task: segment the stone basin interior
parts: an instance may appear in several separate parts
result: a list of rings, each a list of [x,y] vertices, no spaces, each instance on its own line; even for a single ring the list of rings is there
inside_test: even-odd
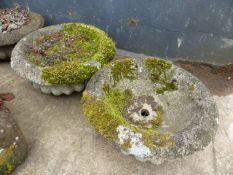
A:
[[[154,97],[155,101],[159,103],[162,107],[164,113],[162,125],[158,127],[158,130],[165,131],[169,131],[173,133],[176,133],[186,128],[194,121],[195,117],[200,116],[204,112],[203,109],[202,103],[206,103],[204,98],[206,92],[199,92],[204,96],[197,95],[199,88],[196,86],[203,86],[198,84],[194,85],[196,83],[196,79],[188,75],[190,78],[179,76],[182,77],[177,80],[179,85],[178,90],[167,92],[163,94],[156,94],[154,88],[158,85],[152,85],[150,80],[145,78],[146,77],[142,77],[138,80],[128,81],[130,80],[124,80],[119,83],[119,87],[125,89],[131,89],[134,95],[139,98],[142,96],[150,97]],[[152,112],[157,112],[152,110],[151,106],[143,106],[140,110],[140,116],[146,120],[150,117]],[[142,88],[134,88],[138,86]],[[179,69],[177,72],[181,71]],[[141,86],[143,82],[143,86]],[[179,73],[176,74],[179,75]]]

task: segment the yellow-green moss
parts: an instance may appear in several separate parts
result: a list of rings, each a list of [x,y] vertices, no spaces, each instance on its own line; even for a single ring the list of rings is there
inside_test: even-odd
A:
[[[15,163],[16,164],[13,159],[13,155],[15,148],[16,148],[14,144],[11,145],[7,148],[4,150],[3,151],[0,155],[0,174],[3,175],[7,175],[11,173],[15,167]]]
[[[164,113],[162,109],[162,107],[158,107],[156,111],[157,116],[154,118],[155,119],[150,122],[152,126],[151,128],[154,129],[158,128],[160,125],[161,127],[161,125],[163,121],[163,113]]]
[[[137,65],[133,59],[131,58],[124,58],[126,59],[116,60],[108,65],[111,70],[112,75],[115,83],[119,82],[122,78],[124,78],[131,79],[131,80],[135,78],[136,74],[136,69]]]
[[[125,150],[129,149],[131,147],[131,143],[130,139],[126,140],[121,146],[121,147],[124,151]]]
[[[178,88],[176,81],[177,80],[170,80],[170,77],[169,77],[167,72],[172,68],[172,64],[166,61],[159,58],[153,57],[147,57],[149,58],[145,58],[145,65],[147,69],[150,73],[151,78],[152,82],[161,84],[161,86],[155,91],[159,94],[162,94],[167,91],[171,91],[179,89]]]
[[[121,95],[119,96],[120,92],[116,90],[116,91],[110,94],[111,95],[102,99],[98,99],[88,94],[87,90],[83,93],[83,97],[82,102],[83,100],[83,105],[84,113],[87,118],[91,124],[98,132],[106,138],[112,140],[116,140],[117,138],[117,133],[116,128],[120,125],[128,125],[128,121],[124,118],[122,117],[120,109],[124,104],[126,100],[126,98]],[[114,95],[118,95],[119,99],[115,97],[114,99]]]
[[[150,71],[151,75],[151,79],[153,82],[157,82],[162,80],[163,81],[167,80],[168,76],[167,78],[167,73],[166,71],[172,68],[172,64],[166,61],[159,58],[153,57],[147,57],[149,58],[145,58],[145,64],[146,68]]]
[[[164,82],[164,85],[157,89],[156,90],[157,94],[162,94],[167,91],[171,91],[179,89],[178,88],[178,87],[175,80],[170,81],[172,82]]]
[[[71,61],[73,62],[63,62],[60,64],[48,67],[43,68],[41,77],[42,79],[47,81],[52,84],[75,84],[82,83],[91,78],[96,71],[98,70],[97,67],[81,63],[76,61]]]
[[[174,142],[169,137],[167,132],[161,132],[155,131],[156,127],[148,128],[137,126],[133,124],[129,121],[122,115],[122,111],[125,106],[127,102],[132,97],[132,93],[129,89],[122,92],[121,90],[115,88],[111,88],[105,84],[104,87],[106,94],[106,96],[99,98],[97,98],[89,94],[88,91],[84,91],[82,100],[83,104],[84,113],[87,118],[93,127],[102,135],[106,138],[115,141],[118,139],[117,127],[120,125],[130,128],[133,132],[137,133],[141,133],[143,137],[144,144],[151,148],[155,148],[159,145],[172,145]],[[159,109],[157,115],[158,113],[159,118],[153,125],[158,127],[162,122],[162,113]],[[160,143],[154,143],[158,141],[159,139]],[[172,135],[170,132],[170,136]]]
[[[83,82],[83,77],[90,78],[93,74],[93,70],[97,71],[97,69],[86,65],[86,61],[95,60],[102,64],[106,64],[112,59],[116,52],[115,43],[108,36],[105,32],[93,26],[80,23],[67,23],[62,25],[62,29],[60,31],[50,34],[45,35],[35,40],[32,47],[29,51],[28,56],[29,61],[38,66],[42,67],[42,79],[49,82],[53,84],[73,84],[79,82]],[[84,74],[87,73],[87,75],[76,75],[79,74]],[[67,69],[71,68],[71,70]]]

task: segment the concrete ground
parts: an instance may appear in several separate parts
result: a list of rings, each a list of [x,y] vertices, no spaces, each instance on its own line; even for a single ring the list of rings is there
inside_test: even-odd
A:
[[[9,62],[0,63],[0,92],[11,92],[15,94],[16,98],[6,105],[12,110],[14,117],[17,121],[27,139],[30,149],[28,157],[24,163],[12,174],[15,175],[232,175],[233,173],[233,78],[225,78],[221,75],[214,74],[208,67],[195,66],[181,62],[180,65],[193,73],[201,79],[210,89],[213,94],[219,109],[220,116],[219,121],[220,125],[215,140],[204,150],[196,153],[190,156],[160,165],[153,165],[149,163],[143,163],[136,160],[132,157],[126,156],[95,132],[84,117],[80,103],[81,95],[77,93],[70,96],[65,96],[57,97],[43,94],[39,91],[34,89],[31,84],[22,79],[11,70]]]

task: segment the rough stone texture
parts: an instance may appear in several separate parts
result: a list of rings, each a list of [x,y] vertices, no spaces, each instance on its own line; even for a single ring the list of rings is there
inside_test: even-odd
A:
[[[30,20],[27,24],[16,30],[11,31],[0,35],[0,60],[6,59],[10,58],[11,52],[14,47],[15,44],[21,39],[28,34],[44,26],[44,20],[42,16],[36,13],[30,12],[29,14]]]
[[[162,125],[155,129],[162,132],[173,132],[171,140],[174,140],[176,144],[173,146],[158,146],[155,150],[145,146],[142,139],[142,135],[139,133],[135,133],[127,127],[118,125],[122,128],[126,129],[117,129],[119,141],[115,141],[120,147],[124,144],[123,140],[127,141],[129,139],[131,143],[131,147],[127,151],[123,150],[124,153],[128,155],[132,155],[136,158],[142,161],[150,161],[155,164],[160,164],[166,161],[170,161],[176,158],[192,154],[196,151],[202,150],[212,141],[217,129],[218,111],[215,103],[207,88],[195,77],[186,71],[173,65],[172,69],[167,72],[171,79],[177,79],[178,90],[166,92],[163,94],[156,94],[155,89],[160,86],[160,83],[154,83],[148,78],[150,76],[144,64],[144,57],[136,56],[135,62],[138,64],[137,69],[136,78],[130,81],[129,79],[124,78],[117,83],[114,87],[124,90],[129,89],[133,91],[133,98],[140,98],[140,96],[145,96],[154,98],[155,102],[161,106],[164,112],[164,117]],[[87,84],[86,91],[92,96],[98,99],[103,96],[105,96],[103,89],[104,83],[112,85],[112,77],[110,68],[105,67],[96,73]],[[149,103],[140,102],[140,100],[136,102],[139,104],[141,110],[145,109],[149,111],[153,112],[153,105]],[[141,114],[134,114],[135,120],[139,120]],[[133,106],[133,110],[137,110],[138,106]],[[193,90],[189,89],[194,85]],[[134,140],[140,140],[135,143]]]
[[[23,162],[26,157],[27,153],[27,144],[23,135],[21,131],[12,117],[10,111],[4,106],[3,105],[0,111],[0,174],[7,174],[14,170],[17,166]]]
[[[24,25],[20,28],[16,30],[12,30],[11,32],[5,33],[0,35],[0,46],[11,45],[16,43],[25,36],[33,31],[34,31],[44,26],[44,20],[42,16],[36,13],[32,12],[29,13],[30,22],[25,25]]]
[[[196,63],[180,61],[176,61],[175,64],[185,69],[196,76],[202,81],[205,82],[206,85],[209,89],[212,94],[215,94],[221,96],[226,96],[232,93],[233,89],[233,64],[230,72],[230,68],[226,69],[226,66],[215,66],[210,64],[200,63]]]
[[[83,115],[80,102],[81,94],[73,94],[70,96],[63,96],[57,97],[40,94],[41,92],[33,89],[29,83],[23,79],[17,76],[7,63],[0,63],[0,70],[0,80],[0,87],[1,91],[11,91],[17,96],[8,106],[12,109],[14,116],[25,135],[29,145],[30,151],[28,158],[12,175],[86,175],[156,175],[154,174],[164,175],[233,175],[231,168],[233,163],[232,137],[231,127],[233,119],[233,90],[223,85],[224,81],[228,83],[233,82],[233,80],[229,81],[208,72],[201,72],[195,66],[192,70],[212,91],[219,110],[219,127],[214,141],[202,151],[196,153],[173,162],[167,162],[161,165],[154,165],[146,162],[142,163],[129,156],[125,156],[118,150],[99,135],[94,130],[89,124]],[[219,91],[213,91],[216,87]],[[223,92],[221,95],[220,88]],[[221,83],[217,82],[221,79]]]

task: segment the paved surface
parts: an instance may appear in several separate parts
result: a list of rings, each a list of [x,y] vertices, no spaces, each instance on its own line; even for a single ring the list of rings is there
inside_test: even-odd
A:
[[[15,94],[16,99],[6,105],[13,111],[14,116],[25,135],[30,147],[29,155],[27,159],[12,175],[119,175],[214,175],[233,175],[233,90],[228,88],[227,93],[213,93],[219,109],[220,115],[220,124],[215,141],[208,146],[204,151],[198,152],[193,155],[157,166],[149,163],[142,163],[131,157],[122,155],[113,145],[111,145],[93,130],[83,115],[80,103],[81,94],[74,94],[70,96],[65,96],[57,97],[45,95],[38,91],[33,89],[31,84],[22,79],[13,72],[8,63],[0,63],[0,92],[11,92]],[[218,87],[220,83],[215,82],[206,84],[211,88]],[[204,81],[212,77],[199,74],[198,76]]]

